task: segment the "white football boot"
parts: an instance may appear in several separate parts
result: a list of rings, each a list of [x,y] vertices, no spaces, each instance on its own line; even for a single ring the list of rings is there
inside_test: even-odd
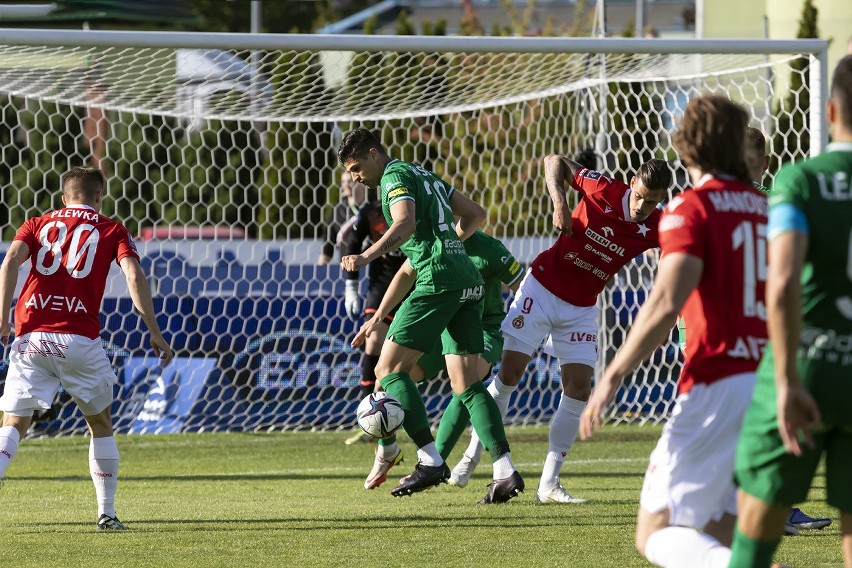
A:
[[[567,492],[561,484],[557,484],[555,487],[545,488],[539,486],[539,487],[536,493],[536,502],[540,504],[561,503],[559,504],[572,503],[584,503],[588,500],[579,498],[573,497]]]
[[[471,457],[466,454],[464,454],[462,458],[454,468],[452,469],[448,484],[461,488],[464,488],[468,483],[480,460],[479,456],[475,457]]]

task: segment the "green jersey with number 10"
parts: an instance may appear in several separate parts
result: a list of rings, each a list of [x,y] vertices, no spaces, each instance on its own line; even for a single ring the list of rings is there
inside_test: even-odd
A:
[[[416,288],[428,292],[439,292],[463,289],[484,284],[481,275],[470,259],[453,226],[454,217],[450,205],[450,201],[454,188],[421,166],[394,159],[387,165],[380,181],[382,209],[389,226],[393,223],[390,207],[401,200],[413,200],[415,207],[416,232],[400,247],[417,273]]]

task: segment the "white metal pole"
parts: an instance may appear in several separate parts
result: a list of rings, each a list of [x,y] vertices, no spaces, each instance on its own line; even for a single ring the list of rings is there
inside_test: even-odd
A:
[[[811,58],[809,69],[810,93],[809,117],[810,121],[810,153],[811,157],[819,155],[828,143],[828,127],[826,114],[824,106],[828,98],[828,51],[827,46]]]
[[[645,10],[645,4],[644,0],[636,0],[635,26],[635,30],[634,35],[638,38],[643,37],[644,22]]]

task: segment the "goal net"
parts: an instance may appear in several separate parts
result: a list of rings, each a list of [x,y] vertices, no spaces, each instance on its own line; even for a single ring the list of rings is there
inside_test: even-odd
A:
[[[135,236],[153,290],[160,326],[179,357],[163,369],[148,348],[144,325],[134,311],[118,268],[111,273],[102,310],[103,341],[118,376],[114,414],[118,432],[352,428],[359,397],[360,352],[348,345],[358,325],[343,309],[343,277],[335,259],[327,266],[317,266],[334,205],[341,201],[336,149],[343,133],[360,125],[377,131],[393,156],[423,164],[486,207],[486,231],[502,240],[523,265],[552,244],[551,207],[542,176],[542,157],[551,153],[574,155],[588,148],[602,173],[627,181],[640,164],[651,157],[667,159],[675,172],[674,193],[687,186],[686,173],[672,149],[672,136],[688,99],[698,92],[722,92],[749,109],[753,125],[765,132],[774,166],[820,149],[825,133],[821,109],[825,89],[824,42],[693,42],[689,41],[237,35],[106,32],[0,32],[0,189],[5,206],[0,211],[4,251],[23,220],[60,206],[60,175],[71,166],[89,164],[102,168],[109,179],[103,212],[123,222]],[[610,415],[620,420],[662,421],[671,407],[680,359],[676,333],[622,387]],[[621,343],[654,278],[655,254],[634,258],[600,296],[599,373]],[[558,363],[542,353],[534,357],[510,408],[510,424],[547,422],[559,400]],[[38,417],[36,431],[47,434],[80,433],[85,425],[70,399],[61,389],[51,410]],[[438,419],[451,394],[447,379],[440,378],[422,387],[431,418]],[[22,266],[19,287],[30,265]]]

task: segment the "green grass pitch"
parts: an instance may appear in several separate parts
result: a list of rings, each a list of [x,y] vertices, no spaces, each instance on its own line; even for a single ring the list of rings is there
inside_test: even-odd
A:
[[[318,567],[406,566],[417,567],[489,567],[563,566],[600,568],[649,565],[632,549],[634,521],[645,464],[660,431],[658,427],[617,426],[605,428],[593,442],[577,442],[562,473],[563,482],[573,495],[590,499],[588,504],[536,506],[534,493],[547,445],[547,427],[509,428],[514,460],[527,481],[528,491],[506,505],[479,506],[491,476],[487,457],[465,490],[445,485],[408,498],[394,498],[388,493],[398,478],[410,471],[416,461],[414,448],[407,439],[401,440],[406,459],[380,488],[367,492],[362,485],[374,457],[370,445],[343,446],[347,432],[252,433],[121,436],[117,439],[122,458],[116,510],[130,531],[106,534],[95,530],[94,491],[88,473],[88,440],[81,437],[24,441],[0,490],[3,542],[0,566],[219,567],[253,566]],[[794,565],[841,566],[838,512],[824,504],[824,478],[820,476],[804,509],[810,514],[835,518],[831,527],[784,540],[777,559]]]

